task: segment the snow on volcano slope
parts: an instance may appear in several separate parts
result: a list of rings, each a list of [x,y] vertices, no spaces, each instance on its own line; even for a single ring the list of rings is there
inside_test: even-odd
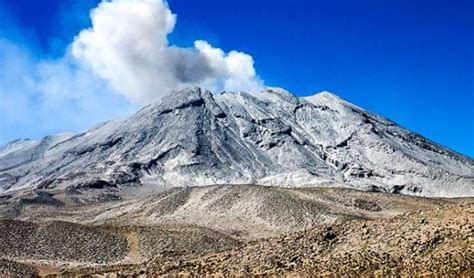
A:
[[[258,94],[232,93],[213,94],[200,88],[189,88],[171,93],[158,103],[146,106],[128,119],[107,122],[80,134],[46,137],[38,141],[19,141],[0,148],[0,192],[11,192],[24,189],[128,190],[158,191],[169,187],[233,183],[272,185],[293,187],[312,186],[340,186],[428,196],[474,196],[474,161],[415,134],[382,117],[372,114],[326,91],[309,97],[299,98],[282,89],[268,89]]]

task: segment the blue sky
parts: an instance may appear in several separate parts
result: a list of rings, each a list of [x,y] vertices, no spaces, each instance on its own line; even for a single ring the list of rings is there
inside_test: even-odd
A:
[[[281,86],[299,95],[309,95],[322,90],[329,90],[362,107],[387,117],[424,136],[461,153],[474,157],[474,1],[420,1],[337,0],[333,1],[249,1],[199,1],[169,0],[169,7],[177,17],[176,27],[168,37],[170,43],[191,48],[195,39],[202,39],[227,52],[236,49],[252,56],[258,76],[269,86]],[[22,137],[36,138],[52,133],[67,131],[79,131],[101,121],[129,114],[140,106],[120,94],[114,93],[114,88],[99,78],[80,73],[83,87],[69,85],[77,79],[75,66],[64,56],[73,39],[83,29],[90,26],[89,10],[97,6],[98,1],[44,0],[0,0],[0,51],[9,49],[8,55],[0,53],[0,59],[14,69],[12,73],[0,70],[0,118],[0,144]],[[61,92],[81,88],[91,91],[85,95],[52,97],[31,93],[37,88],[14,74],[29,75],[28,67],[32,64],[41,68],[31,79],[43,78],[46,72],[60,72],[64,65],[74,73]],[[51,70],[44,70],[43,61],[61,60],[61,65],[48,66]],[[25,110],[26,116],[19,116],[21,110]],[[94,81],[93,90],[87,83]]]

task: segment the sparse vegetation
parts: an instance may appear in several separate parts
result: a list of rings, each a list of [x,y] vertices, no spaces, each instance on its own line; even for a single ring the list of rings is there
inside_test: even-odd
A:
[[[289,189],[251,186],[225,185],[194,188],[175,189],[145,198],[83,204],[77,204],[61,195],[47,197],[49,202],[17,202],[11,197],[9,205],[15,205],[19,213],[14,217],[28,221],[0,220],[0,275],[20,276],[53,274],[72,275],[81,274],[159,275],[185,273],[189,275],[218,274],[222,275],[289,274],[313,275],[322,274],[345,275],[410,275],[432,273],[451,276],[472,275],[474,259],[474,203],[472,198],[456,199],[433,199],[331,188]],[[62,206],[51,205],[51,198],[61,199]],[[4,203],[1,212],[6,214],[8,205]],[[52,219],[61,219],[69,221],[49,221]]]

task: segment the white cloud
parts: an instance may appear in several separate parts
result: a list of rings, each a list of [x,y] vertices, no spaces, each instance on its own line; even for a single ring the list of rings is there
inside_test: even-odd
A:
[[[37,138],[45,135],[69,131],[80,131],[98,122],[129,114],[135,108],[109,88],[108,84],[91,73],[77,65],[74,59],[68,55],[60,59],[54,60],[39,60],[26,50],[9,41],[0,38],[0,60],[2,64],[0,68],[0,144],[19,138]]]
[[[115,91],[121,94],[134,103],[146,104],[155,101],[171,90],[183,87],[196,85],[203,86],[215,91],[219,90],[246,91],[255,92],[261,90],[263,83],[256,74],[253,58],[249,55],[238,51],[231,51],[227,54],[221,49],[212,47],[209,43],[201,40],[195,41],[193,48],[182,48],[168,44],[167,36],[173,31],[176,21],[176,15],[172,13],[167,4],[161,0],[135,0],[125,1],[118,0],[103,2],[91,12],[92,25],[90,29],[84,30],[76,37],[72,45],[72,54],[79,60],[84,62],[99,76],[110,82]]]
[[[21,34],[25,32],[12,22],[7,22],[1,8],[0,13],[4,25],[0,31],[0,144],[19,138],[37,138],[45,135],[68,131],[81,131],[99,122],[129,114],[137,108],[136,104],[141,105],[156,101],[171,90],[187,86],[199,85],[213,90],[252,91],[260,91],[263,82],[256,75],[253,58],[249,55],[236,51],[225,52],[221,49],[213,47],[208,42],[197,40],[192,48],[182,48],[168,44],[167,36],[173,31],[176,21],[176,17],[162,0],[136,0],[124,1],[103,1],[91,13],[92,27],[79,33],[63,56],[55,59],[45,59],[42,52],[34,51],[34,45]]]

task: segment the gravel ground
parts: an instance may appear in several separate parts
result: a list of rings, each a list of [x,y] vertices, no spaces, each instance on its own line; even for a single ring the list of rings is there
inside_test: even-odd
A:
[[[125,237],[97,228],[67,222],[57,221],[42,223],[35,223],[12,220],[0,221],[0,250],[2,250],[2,257],[16,259],[55,260],[65,262],[102,263],[116,262],[123,258],[128,252],[128,245]]]
[[[205,254],[211,252],[218,252],[238,247],[242,244],[240,241],[236,240],[229,236],[206,228],[198,227],[180,227],[169,229],[165,229],[157,227],[140,228],[139,235],[139,248],[142,255],[149,258],[181,255],[194,254]]]
[[[36,268],[30,265],[13,261],[4,259],[0,259],[0,277],[30,277],[34,276],[38,274]]]
[[[171,260],[166,258],[158,259],[148,268],[149,273],[163,274],[185,272],[196,275],[214,273],[247,275],[266,274],[302,274],[311,276],[320,274],[345,275],[375,274],[384,275],[411,275],[427,274],[457,277],[461,275],[474,275],[474,203],[469,203],[406,214],[389,219],[365,221],[350,221],[324,226],[314,229],[287,234],[279,237],[254,241],[239,249],[205,256],[191,256]]]
[[[382,275],[401,274],[411,276],[415,274],[432,273],[445,276],[473,275],[474,249],[474,203],[472,198],[458,199],[434,199],[326,188],[296,189],[232,185],[195,188],[175,189],[148,197],[91,204],[69,206],[67,200],[58,195],[50,196],[62,201],[62,206],[43,205],[37,202],[25,202],[14,217],[24,220],[0,220],[0,277],[5,273],[22,277],[35,274],[34,264],[41,264],[46,269],[57,269],[58,273],[74,275],[78,274],[163,275],[183,273],[190,275],[221,274],[230,275],[265,275],[300,274],[311,276],[327,273],[337,276],[368,274]],[[71,221],[50,221],[60,219]]]

